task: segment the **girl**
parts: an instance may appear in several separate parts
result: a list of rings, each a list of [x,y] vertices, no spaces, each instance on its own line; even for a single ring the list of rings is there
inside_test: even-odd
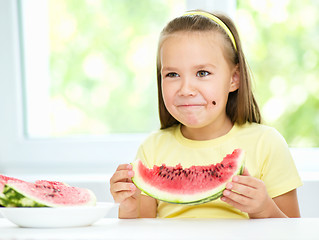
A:
[[[168,23],[161,33],[158,47],[157,70],[159,109],[161,129],[148,137],[138,150],[137,157],[150,167],[163,164],[174,166],[180,163],[184,167],[195,165],[207,165],[221,161],[224,156],[239,147],[246,152],[244,175],[233,177],[232,182],[228,183],[220,199],[204,204],[192,206],[179,205],[158,201],[140,192],[130,180],[134,174],[130,164],[123,164],[119,166],[110,181],[110,189],[115,201],[120,203],[119,218],[156,217],[245,218],[300,217],[296,188],[302,184],[286,143],[280,134],[272,128],[262,125],[259,109],[252,92],[249,68],[248,68],[237,31],[233,23],[228,17],[201,11],[193,11],[175,19]]]

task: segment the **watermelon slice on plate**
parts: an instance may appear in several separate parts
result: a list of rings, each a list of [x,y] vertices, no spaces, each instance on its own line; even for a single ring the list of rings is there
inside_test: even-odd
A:
[[[5,207],[55,207],[90,206],[94,206],[96,203],[96,196],[91,190],[83,188],[73,187],[61,182],[43,180],[39,180],[34,183],[28,182],[18,179],[0,175],[0,204]]]

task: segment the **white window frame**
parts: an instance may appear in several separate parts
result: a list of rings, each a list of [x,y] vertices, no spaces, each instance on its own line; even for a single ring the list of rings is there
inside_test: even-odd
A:
[[[23,87],[21,67],[20,34],[18,21],[17,0],[2,0],[0,4],[0,111],[0,173],[49,173],[59,171],[59,172],[72,173],[84,172],[89,173],[109,173],[114,171],[116,166],[120,163],[128,163],[134,159],[138,147],[147,134],[114,134],[103,137],[61,138],[47,138],[31,139],[26,136],[24,128],[25,122],[24,110],[25,98],[23,92]],[[213,9],[223,11],[234,17],[236,4],[236,0],[221,1],[213,0],[186,0],[190,10],[195,8],[204,9]],[[319,173],[319,148],[312,149],[292,149],[298,168],[302,169],[305,165],[303,161],[308,160],[312,169],[303,169],[306,171]]]

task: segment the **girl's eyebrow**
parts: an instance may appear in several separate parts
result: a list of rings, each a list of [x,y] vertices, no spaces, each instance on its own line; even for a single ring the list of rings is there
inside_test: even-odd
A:
[[[177,68],[171,67],[162,67],[161,71],[177,71]]]
[[[196,65],[192,68],[197,69],[204,69],[208,67],[212,68],[216,68],[217,67],[213,64],[198,64],[200,65]]]
[[[210,63],[206,64],[202,64],[196,65],[191,68],[196,69],[204,69],[208,67],[216,69],[215,68],[217,67],[213,64],[209,64]],[[162,71],[176,71],[179,69],[177,68],[167,66],[163,66],[162,69]]]

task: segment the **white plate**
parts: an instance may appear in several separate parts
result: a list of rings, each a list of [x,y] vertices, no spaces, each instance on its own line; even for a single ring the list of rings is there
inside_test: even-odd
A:
[[[117,204],[109,202],[99,202],[94,206],[72,207],[65,207],[53,208],[41,207],[27,208],[23,207],[7,208],[1,207],[0,211],[2,215],[15,224],[21,227],[44,228],[76,227],[87,226],[92,224],[102,218],[113,208],[117,206]]]

